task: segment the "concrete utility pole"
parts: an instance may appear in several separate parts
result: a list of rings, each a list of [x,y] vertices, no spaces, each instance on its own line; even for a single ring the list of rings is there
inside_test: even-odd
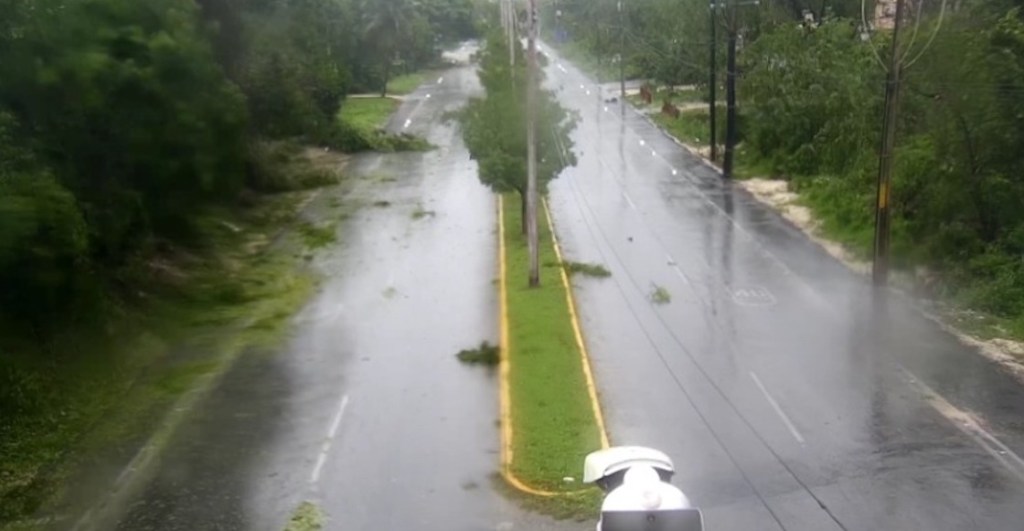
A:
[[[873,284],[878,287],[883,287],[888,283],[890,236],[890,211],[891,177],[897,118],[900,80],[903,66],[899,41],[904,0],[896,0],[895,16],[889,62],[886,79],[885,98],[876,198],[876,216],[872,274]]]
[[[717,142],[716,104],[717,81],[716,62],[717,64],[716,49],[716,27],[717,23],[716,10],[719,6],[713,2],[709,4],[710,8],[709,45],[709,62],[710,66],[709,85],[709,110],[710,160],[713,162],[717,160],[717,153],[718,149]]]
[[[736,45],[738,28],[736,26],[736,11],[734,3],[727,0],[727,15],[729,22],[727,61],[727,73],[726,96],[727,100],[726,133],[725,151],[723,165],[723,176],[727,179],[733,178],[734,155],[736,139]]]
[[[626,98],[624,70],[625,33],[625,17],[622,0],[618,0],[617,5],[619,19],[620,47],[618,55],[620,86],[620,111],[624,114],[625,110]]]
[[[511,66],[515,66],[515,50],[516,18],[514,0],[502,0],[502,4],[507,22],[506,30],[509,50],[509,60]]]
[[[727,74],[727,83],[726,88],[727,105],[725,151],[723,163],[723,177],[730,180],[733,176],[735,147],[737,139],[737,117],[736,84],[737,75],[736,56],[737,38],[739,29],[738,25],[737,6],[759,5],[759,0],[738,3],[734,0],[725,0],[728,35]]]
[[[537,218],[537,202],[536,133],[536,108],[537,52],[536,48],[537,16],[536,0],[529,0],[528,25],[528,57],[526,97],[527,105],[527,194],[526,202],[527,230],[529,257],[529,287],[536,287],[540,285],[539,270],[539,252]]]

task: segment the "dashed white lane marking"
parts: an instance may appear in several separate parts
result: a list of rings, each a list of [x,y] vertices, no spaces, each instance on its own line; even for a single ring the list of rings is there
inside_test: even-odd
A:
[[[431,98],[431,94],[429,92],[427,95],[426,93],[425,99],[429,99]]]
[[[623,191],[622,195],[629,205],[633,210],[637,210],[637,208],[635,204],[627,193]]]
[[[403,128],[408,128],[411,124],[411,119],[409,118],[407,118],[404,123]]]
[[[567,71],[562,64],[558,64],[557,66],[563,73],[567,73]]]
[[[343,416],[349,400],[347,395],[343,395],[336,413],[329,428],[326,439],[323,444],[314,468],[311,474],[310,483],[313,484],[317,483],[329,452],[334,438],[340,425]]]
[[[438,78],[437,83],[438,84],[442,84],[444,79],[444,77],[442,76]]]
[[[753,380],[777,414],[782,420],[792,435],[802,446],[806,443],[804,439],[790,419],[781,408],[774,398],[770,394],[756,374],[751,370],[750,375]]]
[[[907,383],[922,395],[923,399],[934,409],[962,432],[969,437],[1000,463],[1019,480],[1024,481],[1024,460],[1001,441],[982,427],[980,423],[971,414],[956,407],[904,367],[900,367],[899,371]]]

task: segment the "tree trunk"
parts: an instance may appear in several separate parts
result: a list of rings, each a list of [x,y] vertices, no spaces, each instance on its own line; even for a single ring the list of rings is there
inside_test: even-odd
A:
[[[387,84],[390,78],[392,62],[393,62],[394,52],[390,51],[386,56],[387,58],[384,67],[383,77],[381,89],[381,98],[385,98],[387,95]]]
[[[519,195],[521,206],[521,233],[523,236],[527,235],[528,230],[527,229],[528,224],[527,221],[527,201],[525,192],[520,191]]]

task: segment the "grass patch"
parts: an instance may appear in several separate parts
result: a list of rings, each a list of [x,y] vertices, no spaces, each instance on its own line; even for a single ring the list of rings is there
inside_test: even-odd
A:
[[[311,148],[294,141],[254,141],[249,144],[247,156],[248,170],[247,185],[254,190],[267,193],[276,193],[313,188],[338,183],[342,180],[341,164],[336,155],[324,154],[322,149]]]
[[[513,488],[509,485],[496,473],[493,477],[493,482],[497,490],[506,497],[517,502],[528,510],[547,515],[559,520],[596,521],[600,514],[600,508],[604,497],[602,492],[596,486],[575,492],[551,497],[542,497],[529,495]],[[579,467],[582,471],[582,462]]]
[[[411,93],[424,83],[430,73],[428,72],[415,72],[402,75],[392,78],[387,84],[387,93],[391,94],[400,95]]]
[[[224,369],[245,346],[278,341],[288,319],[309,294],[313,281],[296,268],[293,252],[264,252],[272,239],[269,234],[293,219],[295,207],[307,194],[295,193],[255,197],[248,208],[216,209],[196,221],[206,246],[198,249],[168,249],[157,255],[141,257],[119,276],[131,287],[132,298],[122,294],[115,309],[98,324],[68,329],[42,342],[0,322],[0,377],[7,392],[16,387],[22,398],[12,407],[5,397],[0,423],[0,520],[15,527],[32,515],[49,510],[78,484],[73,476],[86,473],[91,485],[113,480],[117,470],[93,471],[86,468],[89,463],[101,463],[110,452],[130,453],[138,442],[161,429],[169,406],[202,379]],[[243,329],[242,321],[264,324]]]
[[[315,504],[311,502],[305,501],[294,511],[284,531],[317,531],[323,529],[325,518],[320,508]]]
[[[420,206],[411,213],[411,218],[415,220],[419,220],[426,217],[434,217],[436,214],[436,212],[432,210],[425,210]]]
[[[307,248],[312,249],[317,249],[325,247],[336,241],[337,237],[334,226],[329,224],[325,225],[318,225],[307,222],[303,222],[298,226],[298,230]]]
[[[510,368],[508,379],[511,403],[514,461],[510,467],[516,476],[531,486],[554,491],[571,491],[579,489],[578,485],[568,485],[561,479],[567,476],[579,477],[584,458],[590,452],[601,448],[600,437],[589,399],[579,353],[571,323],[565,288],[561,282],[549,226],[543,222],[538,225],[540,260],[544,265],[539,288],[528,288],[528,251],[525,239],[518,230],[521,224],[518,200],[506,197],[504,204],[504,239],[506,250],[506,284],[509,345],[506,354]],[[557,504],[568,503],[560,499]]]
[[[563,262],[563,266],[567,272],[571,275],[579,274],[585,276],[596,278],[606,278],[611,276],[611,272],[601,264],[566,261]]]
[[[348,98],[342,105],[338,115],[340,120],[361,132],[370,133],[385,126],[391,115],[398,109],[400,101],[390,98]]]
[[[489,366],[493,366],[498,364],[500,360],[500,348],[496,345],[492,345],[486,341],[482,341],[479,346],[473,349],[463,349],[456,354],[457,359],[463,363],[472,364],[480,364]]]
[[[671,302],[671,296],[668,290],[661,286],[654,284],[652,286],[652,290],[649,294],[650,301],[656,304],[663,305]]]
[[[682,142],[700,147],[709,145],[709,116],[707,110],[694,110],[682,111],[678,119],[661,113],[651,115],[652,120]],[[724,120],[722,125],[719,129],[720,141],[724,141]]]

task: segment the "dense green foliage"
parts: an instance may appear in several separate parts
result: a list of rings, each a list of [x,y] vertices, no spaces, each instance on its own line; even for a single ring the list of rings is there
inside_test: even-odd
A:
[[[516,192],[521,200],[521,207],[525,209],[527,174],[526,70],[521,48],[515,52],[520,55],[515,67],[509,65],[506,42],[500,33],[491,33],[480,55],[479,77],[486,93],[485,97],[472,99],[459,114],[464,139],[473,159],[477,161],[480,180],[498,193]],[[553,93],[540,87],[538,78],[536,84],[537,185],[539,193],[545,193],[547,184],[565,168],[575,164],[570,133],[575,128],[576,118],[560,105]]]
[[[893,249],[895,261],[905,267],[924,265],[931,270],[926,283],[936,293],[956,298],[974,307],[1024,325],[1024,266],[1019,258],[1024,249],[1024,105],[1024,19],[1019,2],[992,0],[949,3],[940,19],[941,2],[928,2],[909,20],[901,53],[907,65],[902,83],[893,188]],[[888,57],[889,33],[881,30],[864,40],[858,2],[793,2],[739,8],[733,24],[724,12],[719,14],[718,51],[724,53],[727,28],[735,26],[741,35],[739,92],[742,117],[742,155],[792,181],[832,235],[865,254],[871,243],[885,72],[879,59]],[[687,0],[643,0],[627,3],[625,39],[627,63],[643,77],[666,83],[707,83],[708,4]],[[560,4],[562,24],[570,28],[568,46],[583,47],[592,54],[611,54],[618,47],[605,45],[617,34],[618,22],[613,2]],[[818,22],[808,27],[799,21],[807,9]],[[719,56],[719,73],[724,70],[724,59]],[[869,2],[868,17],[875,11]]]
[[[48,496],[69,450],[157,357],[133,346],[140,342],[156,343],[172,326],[160,320],[165,305],[243,303],[245,290],[286,277],[240,257],[226,258],[225,230],[243,258],[250,247],[234,240],[274,225],[240,220],[260,216],[250,206],[272,202],[257,195],[337,182],[337,172],[314,165],[307,146],[359,149],[425,149],[425,141],[347,122],[341,110],[349,93],[384,86],[391,74],[410,73],[438,62],[442,45],[473,35],[477,6],[469,0],[0,0],[0,468],[0,521],[27,516]],[[272,276],[235,282],[242,268]],[[181,320],[203,314],[199,308]]]
[[[374,148],[374,142],[336,119],[345,96],[354,87],[375,85],[399,56],[402,70],[418,69],[436,60],[440,44],[471,35],[474,9],[470,0],[388,1],[323,0],[0,0],[0,191],[0,318],[19,320],[40,331],[90,313],[93,308],[72,309],[105,289],[102,285],[136,256],[162,241],[195,240],[195,215],[211,204],[233,201],[243,188],[280,189],[261,140],[293,138],[345,148]]]

